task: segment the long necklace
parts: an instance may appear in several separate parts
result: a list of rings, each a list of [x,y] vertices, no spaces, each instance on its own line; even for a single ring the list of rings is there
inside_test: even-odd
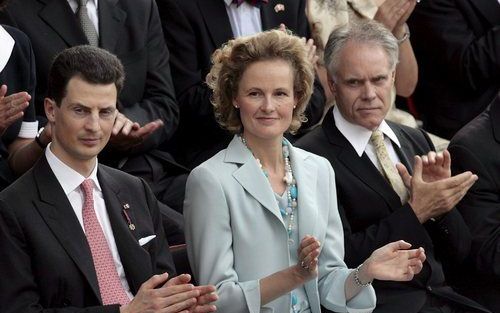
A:
[[[285,175],[283,179],[287,186],[286,190],[287,196],[287,204],[286,208],[283,208],[278,205],[282,217],[284,221],[288,221],[287,226],[288,243],[293,245],[293,232],[295,228],[295,216],[294,212],[298,207],[297,200],[298,192],[290,161],[290,150],[288,142],[284,139],[282,141],[282,153],[285,165]],[[247,144],[246,139],[239,135],[242,142],[253,155],[263,174],[269,179],[269,175],[258,158],[253,153]],[[291,292],[291,308],[294,313],[298,313],[300,310],[300,306],[297,295],[293,292]]]
[[[279,208],[283,219],[288,221],[287,226],[288,240],[292,242],[292,235],[295,228],[295,216],[294,209],[297,209],[297,203],[298,191],[290,162],[290,150],[288,142],[284,138],[282,141],[282,154],[284,159],[285,167],[285,175],[283,179],[287,186],[286,190],[287,196],[287,204],[286,208]],[[246,140],[243,136],[239,136],[243,144],[247,147],[254,157],[257,163],[261,169],[264,175],[268,178],[268,173],[262,165],[260,160],[255,156],[247,144]]]

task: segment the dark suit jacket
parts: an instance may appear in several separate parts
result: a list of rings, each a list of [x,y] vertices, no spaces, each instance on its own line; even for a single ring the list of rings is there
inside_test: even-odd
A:
[[[2,271],[0,282],[0,311],[4,313],[37,312],[119,312],[119,305],[103,306],[99,296],[97,279],[85,235],[63,190],[43,156],[33,168],[0,194],[0,267]],[[98,169],[98,177],[118,250],[132,294],[136,294],[141,284],[155,274],[167,271],[173,274],[175,271],[163,232],[156,199],[145,183],[139,179],[114,169],[101,165]],[[129,203],[128,215],[137,228],[131,232],[122,211],[125,203]],[[150,235],[157,235],[153,240],[141,247],[137,240]]]
[[[8,88],[7,95],[24,91],[28,92],[32,97],[28,107],[25,110],[22,119],[19,119],[6,129],[5,133],[1,135],[0,148],[0,190],[8,186],[15,178],[7,162],[9,145],[17,138],[23,121],[28,122],[32,122],[36,121],[35,114],[34,100],[36,83],[35,60],[29,39],[25,34],[17,29],[6,25],[2,25],[14,40],[15,44],[7,64],[0,73],[0,85],[6,84]]]
[[[212,103],[210,103],[211,91],[204,82],[205,78],[211,67],[211,54],[229,40],[234,38],[225,5],[224,0],[157,0],[166,41],[171,53],[170,60],[176,93],[181,113],[181,120],[178,131],[174,139],[175,156],[178,161],[190,167],[195,167],[227,146],[233,135],[222,129],[215,120]],[[307,19],[305,15],[305,0],[270,0],[268,4],[261,6],[261,17],[263,30],[278,28],[282,22],[297,35],[310,38]],[[315,91],[306,114],[310,120],[311,124],[318,122],[322,115],[325,101],[322,86],[318,81],[315,85]],[[275,12],[274,8],[279,2],[285,6],[285,11]]]
[[[495,0],[426,0],[417,5],[409,20],[411,31],[411,39],[419,65],[419,82],[414,97],[419,110],[423,113],[424,127],[431,132],[449,139],[463,126],[483,111],[492,100],[500,88],[500,4]]]
[[[117,55],[124,65],[126,74],[125,85],[119,97],[120,111],[132,120],[138,122],[142,125],[156,119],[162,119],[165,123],[164,128],[154,133],[141,148],[144,152],[156,147],[172,135],[178,124],[178,113],[168,60],[169,54],[164,41],[155,0],[100,0],[98,3],[100,47]],[[5,11],[0,17],[0,22],[15,26],[27,34],[32,43],[36,59],[38,84],[37,85],[36,109],[38,115],[44,115],[43,100],[46,96],[48,71],[55,55],[66,48],[89,43],[86,38],[74,14],[66,0],[24,0],[22,1],[10,1]]]
[[[452,154],[452,172],[471,171],[479,176],[479,180],[472,187],[457,207],[462,214],[472,233],[472,247],[469,262],[458,277],[460,288],[468,295],[487,306],[494,312],[500,312],[500,183],[500,94],[494,101],[487,110],[477,117],[455,135],[450,144],[449,149]]]
[[[427,258],[423,270],[411,282],[388,282],[376,281],[374,285],[377,296],[377,306],[374,312],[419,312],[426,301],[428,293],[460,303],[467,303],[475,308],[475,303],[457,294],[445,285],[445,279],[440,259],[463,261],[469,251],[470,245],[470,234],[466,225],[459,213],[454,209],[438,222],[429,221],[423,225],[419,222],[409,204],[402,205],[396,193],[365,154],[359,157],[351,145],[335,126],[332,109],[327,114],[321,126],[312,131],[297,142],[297,146],[327,158],[331,163],[335,171],[338,201],[345,234],[345,262],[350,267],[355,267],[362,263],[376,249],[390,242],[402,239],[412,244],[413,247],[424,247]],[[401,149],[394,145],[400,159],[405,166],[410,169],[414,155],[422,155],[433,149],[433,145],[425,132],[393,123],[388,122],[400,141]]]

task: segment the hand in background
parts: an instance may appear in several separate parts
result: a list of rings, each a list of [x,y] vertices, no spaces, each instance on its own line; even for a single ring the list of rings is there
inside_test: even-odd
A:
[[[116,149],[120,151],[127,151],[140,144],[150,135],[161,127],[163,126],[163,121],[159,120],[160,119],[148,123],[141,127],[138,122],[134,122],[129,119],[122,113],[118,113],[113,127],[112,134],[110,140],[110,144]]]
[[[24,110],[29,106],[29,102],[32,97],[26,92],[21,92],[6,96],[7,92],[7,86],[3,84],[0,88],[0,136],[3,135],[7,128],[13,124],[17,120],[21,118],[24,114]]]

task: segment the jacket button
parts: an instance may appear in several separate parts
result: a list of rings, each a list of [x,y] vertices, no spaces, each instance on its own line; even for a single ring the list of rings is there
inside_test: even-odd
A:
[[[432,291],[432,287],[430,285],[426,287],[428,291]]]

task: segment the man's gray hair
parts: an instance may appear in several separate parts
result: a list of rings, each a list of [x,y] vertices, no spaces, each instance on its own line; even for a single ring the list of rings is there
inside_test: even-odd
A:
[[[384,25],[372,20],[365,20],[357,22],[351,22],[344,26],[338,28],[331,33],[325,48],[324,57],[324,61],[329,74],[333,78],[336,76],[340,59],[341,52],[348,42],[354,42],[364,44],[371,44],[382,47],[387,55],[391,70],[394,70],[397,64],[399,52],[398,41],[394,36]]]

